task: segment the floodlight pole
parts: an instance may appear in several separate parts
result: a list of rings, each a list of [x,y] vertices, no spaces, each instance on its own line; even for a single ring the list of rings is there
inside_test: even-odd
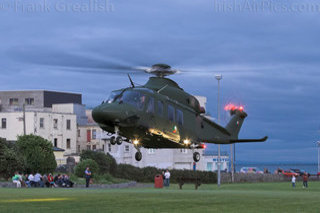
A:
[[[220,74],[216,75],[215,76],[215,77],[218,81],[218,91],[217,104],[217,108],[218,116],[217,114],[218,120],[219,125],[220,123],[220,80],[222,79],[222,75]],[[221,146],[222,145],[218,144],[218,163],[217,161],[218,168],[218,172],[217,183],[218,187],[220,187],[221,181],[221,164],[220,166],[221,162]]]
[[[320,171],[320,141],[317,141],[318,153],[318,174]]]

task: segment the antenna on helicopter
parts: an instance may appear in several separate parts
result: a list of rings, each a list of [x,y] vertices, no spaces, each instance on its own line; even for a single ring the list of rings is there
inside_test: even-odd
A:
[[[128,77],[132,87],[133,89],[135,87],[134,83],[131,78],[129,74],[128,73]]]

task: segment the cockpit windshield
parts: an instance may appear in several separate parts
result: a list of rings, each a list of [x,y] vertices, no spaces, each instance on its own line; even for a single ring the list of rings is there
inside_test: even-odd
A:
[[[116,99],[118,99],[122,91],[120,90],[116,91],[112,91],[109,97],[106,102],[107,103],[112,103],[116,101]]]
[[[106,102],[107,103],[112,103],[116,102],[121,103],[126,103],[131,105],[135,107],[140,110],[144,110],[143,109],[145,102],[146,96],[142,93],[138,91],[128,90],[127,90],[122,93],[122,91],[120,90],[118,91],[113,91],[110,95]]]
[[[122,102],[125,103],[132,105],[138,109],[142,111],[145,103],[146,96],[144,94],[137,91],[128,90],[130,91],[125,91],[122,96],[121,95],[120,101],[124,101]]]

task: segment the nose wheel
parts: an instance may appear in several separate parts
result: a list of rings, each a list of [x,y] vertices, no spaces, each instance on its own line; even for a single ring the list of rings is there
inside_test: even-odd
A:
[[[194,152],[193,154],[193,158],[195,162],[198,162],[200,159],[200,153],[198,152]]]
[[[135,157],[136,161],[141,161],[142,157],[142,154],[139,150],[137,153],[136,151]]]
[[[117,136],[119,137],[116,137],[116,140],[115,138],[117,145],[121,145],[123,141],[122,137],[121,136]]]
[[[110,143],[111,145],[115,145],[116,144],[116,140],[115,136],[112,136],[110,139]]]

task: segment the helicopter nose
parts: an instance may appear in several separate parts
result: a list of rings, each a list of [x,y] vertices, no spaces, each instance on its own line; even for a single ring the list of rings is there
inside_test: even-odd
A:
[[[121,112],[121,110],[117,108],[119,107],[107,105],[101,105],[93,109],[92,114],[93,120],[97,123],[103,124],[106,123],[114,122],[118,122],[125,118],[126,113]]]
[[[92,111],[92,116],[93,120],[97,123],[102,123],[104,119],[102,118],[104,118],[103,113],[102,109],[101,111],[101,106],[97,106],[99,107],[95,107]]]

